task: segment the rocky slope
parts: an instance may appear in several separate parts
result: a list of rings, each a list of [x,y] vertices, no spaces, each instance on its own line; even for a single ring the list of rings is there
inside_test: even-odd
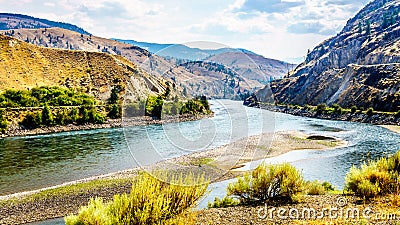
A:
[[[123,87],[126,99],[137,100],[146,98],[148,94],[163,94],[167,88],[167,81],[150,75],[127,59],[120,56],[103,53],[43,48],[6,36],[0,34],[0,91],[8,88],[21,89],[25,89],[43,85],[50,86],[61,86],[79,89],[94,96],[100,100],[106,101],[109,98],[111,91],[114,86],[119,84]]]
[[[25,15],[8,13],[0,13],[0,30],[9,30],[23,28],[32,28],[30,29],[39,28],[44,28],[57,27],[66,29],[80,33],[89,35],[90,33],[75,25],[70,24],[61,22],[56,22],[44,19],[37,18]]]
[[[316,105],[320,103],[337,104],[347,107],[354,105],[365,108],[372,107],[377,110],[390,111],[396,111],[400,109],[400,22],[399,14],[400,0],[375,0],[370,3],[353,18],[349,20],[347,24],[339,34],[325,41],[313,49],[307,56],[306,61],[301,64],[285,78],[272,83],[270,87],[277,102],[295,104],[309,104]]]

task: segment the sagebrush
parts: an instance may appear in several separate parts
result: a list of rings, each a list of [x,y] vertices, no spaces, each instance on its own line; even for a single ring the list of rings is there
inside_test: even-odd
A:
[[[112,202],[105,202],[100,198],[92,199],[87,206],[81,208],[78,215],[72,215],[65,218],[66,225],[95,225],[99,224],[106,225],[122,224],[127,225],[164,224],[194,224],[195,220],[195,214],[191,211],[206,192],[208,184],[203,177],[195,178],[191,175],[184,178],[182,176],[178,177],[172,178],[166,173],[162,172],[157,172],[152,175],[147,173],[141,173],[134,179],[131,192],[130,194],[115,195]],[[168,179],[170,183],[163,181]]]

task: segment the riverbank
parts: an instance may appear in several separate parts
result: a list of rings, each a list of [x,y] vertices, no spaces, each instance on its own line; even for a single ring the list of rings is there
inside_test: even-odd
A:
[[[12,124],[8,130],[5,134],[1,134],[1,138],[21,136],[27,136],[40,135],[54,133],[66,132],[84,130],[103,129],[124,127],[149,125],[160,124],[175,123],[191,121],[199,120],[205,118],[211,117],[214,115],[212,113],[207,115],[204,114],[194,115],[189,114],[173,116],[166,116],[161,119],[157,119],[147,116],[134,117],[127,119],[109,119],[103,124],[87,124],[81,125],[71,124],[64,126],[57,126],[45,127],[33,129],[28,130],[23,128],[17,124]]]
[[[400,126],[400,117],[396,117],[394,113],[377,112],[373,112],[369,115],[366,111],[364,112],[359,110],[353,113],[349,112],[344,112],[338,113],[330,111],[325,112],[325,111],[308,110],[306,107],[292,106],[279,106],[264,104],[259,104],[251,107],[256,107],[270,111],[284,113],[293,115],[297,116],[314,118],[332,120],[346,121],[355,122],[368,123],[378,125],[391,125]]]
[[[71,213],[77,213],[80,207],[86,205],[91,197],[101,197],[106,200],[110,200],[116,194],[125,193],[130,191],[131,179],[141,170],[151,171],[157,169],[169,170],[172,173],[183,173],[206,174],[207,178],[213,182],[234,178],[242,173],[232,171],[233,168],[241,167],[244,163],[263,158],[275,156],[291,151],[305,149],[322,150],[346,145],[346,142],[334,138],[318,136],[308,136],[302,133],[296,132],[283,132],[274,134],[266,134],[249,137],[218,148],[199,152],[173,159],[164,161],[148,167],[129,170],[74,182],[61,186],[44,190],[17,194],[0,198],[0,224],[18,224],[44,220],[53,218],[62,217]]]
[[[381,127],[383,127],[393,132],[400,134],[400,126],[396,125],[381,125]]]

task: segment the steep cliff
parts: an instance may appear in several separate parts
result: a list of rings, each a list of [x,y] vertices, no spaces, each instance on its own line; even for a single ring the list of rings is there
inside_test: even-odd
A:
[[[365,108],[372,107],[379,110],[390,111],[399,111],[400,101],[400,26],[399,16],[400,0],[375,0],[370,3],[353,18],[349,20],[347,24],[339,34],[325,41],[313,49],[307,56],[306,60],[301,64],[285,78],[274,82],[270,86],[276,101],[281,103],[300,104],[309,104],[316,105],[320,103],[337,104],[347,107],[354,105]]]

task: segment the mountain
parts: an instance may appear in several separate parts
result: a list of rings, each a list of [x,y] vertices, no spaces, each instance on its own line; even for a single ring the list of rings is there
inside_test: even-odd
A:
[[[0,49],[2,50],[0,56],[0,91],[9,88],[20,89],[27,89],[39,86],[59,86],[77,89],[96,97],[98,99],[104,101],[108,99],[114,86],[120,85],[124,88],[125,92],[124,98],[135,101],[146,98],[148,94],[164,94],[168,87],[168,83],[164,80],[150,75],[136,65],[121,56],[95,52],[65,50],[40,47],[0,34]],[[175,90],[170,86],[171,93]]]
[[[205,60],[207,61],[214,62],[225,65],[231,68],[243,77],[252,80],[258,81],[264,84],[278,78],[282,77],[295,67],[295,65],[284,62],[278,60],[266,58],[260,55],[253,53],[245,52],[227,52],[219,54],[210,57]]]
[[[159,56],[165,57],[174,63],[179,65],[183,62],[192,61],[196,62],[199,61],[211,62],[224,65],[231,68],[239,75],[248,80],[252,80],[257,82],[250,82],[255,85],[251,89],[259,87],[277,78],[281,78],[282,77],[295,67],[295,65],[273,59],[269,59],[245,49],[224,48],[208,50],[196,48],[192,48],[185,45],[177,44],[163,44],[140,42],[129,40],[123,40],[115,39],[121,42],[131,44],[145,49]]]
[[[232,69],[224,65],[211,62],[199,61],[192,61],[178,65],[183,67],[195,76],[190,78],[185,81],[192,90],[199,95],[212,96],[215,98],[226,98],[239,100],[249,96],[252,93],[263,86],[262,84],[256,81],[245,78]]]
[[[208,49],[193,48],[182,44],[160,44],[156,43],[140,42],[131,40],[113,39],[120,42],[129,44],[137,46],[145,49],[152,53],[156,54],[163,57],[187,60],[192,61],[196,61],[205,59],[211,56],[223,53],[230,52],[237,52],[254,53],[250,51],[243,49],[230,48]]]
[[[56,22],[44,19],[37,18],[25,15],[18,14],[4,13],[0,13],[0,30],[8,30],[24,28],[28,28],[32,29],[43,28],[57,27],[77,32],[83,34],[90,35],[90,33],[75,25],[70,24],[61,22]]]
[[[308,53],[306,60],[287,76],[280,80],[272,82],[270,87],[277,102],[303,105],[308,104],[316,105],[321,103],[336,104],[346,107],[356,106],[365,108],[372,107],[377,110],[390,111],[400,110],[400,25],[399,16],[400,0],[375,0],[367,5],[353,18],[349,20],[341,32],[335,36],[323,42]]]
[[[72,31],[59,28],[48,28],[46,29],[15,29],[13,32],[7,31],[0,32],[7,35],[29,43],[44,47],[74,50],[80,50],[92,52],[102,52],[114,55],[119,55],[125,57],[138,66],[154,76],[166,80],[184,90],[187,97],[200,95],[207,93],[207,96],[217,98],[224,96],[223,93],[234,93],[231,95],[226,94],[225,98],[239,99],[237,90],[226,92],[227,81],[225,75],[216,76],[212,72],[205,69],[201,69],[197,66],[189,70],[181,65],[186,60],[168,60],[139,47],[109,39],[98,37],[91,35],[84,35]],[[264,85],[258,82],[248,81],[243,87],[239,93],[243,93],[252,92]],[[200,70],[204,72],[200,77],[196,71]],[[200,92],[197,90],[204,90],[204,88],[208,90]]]

